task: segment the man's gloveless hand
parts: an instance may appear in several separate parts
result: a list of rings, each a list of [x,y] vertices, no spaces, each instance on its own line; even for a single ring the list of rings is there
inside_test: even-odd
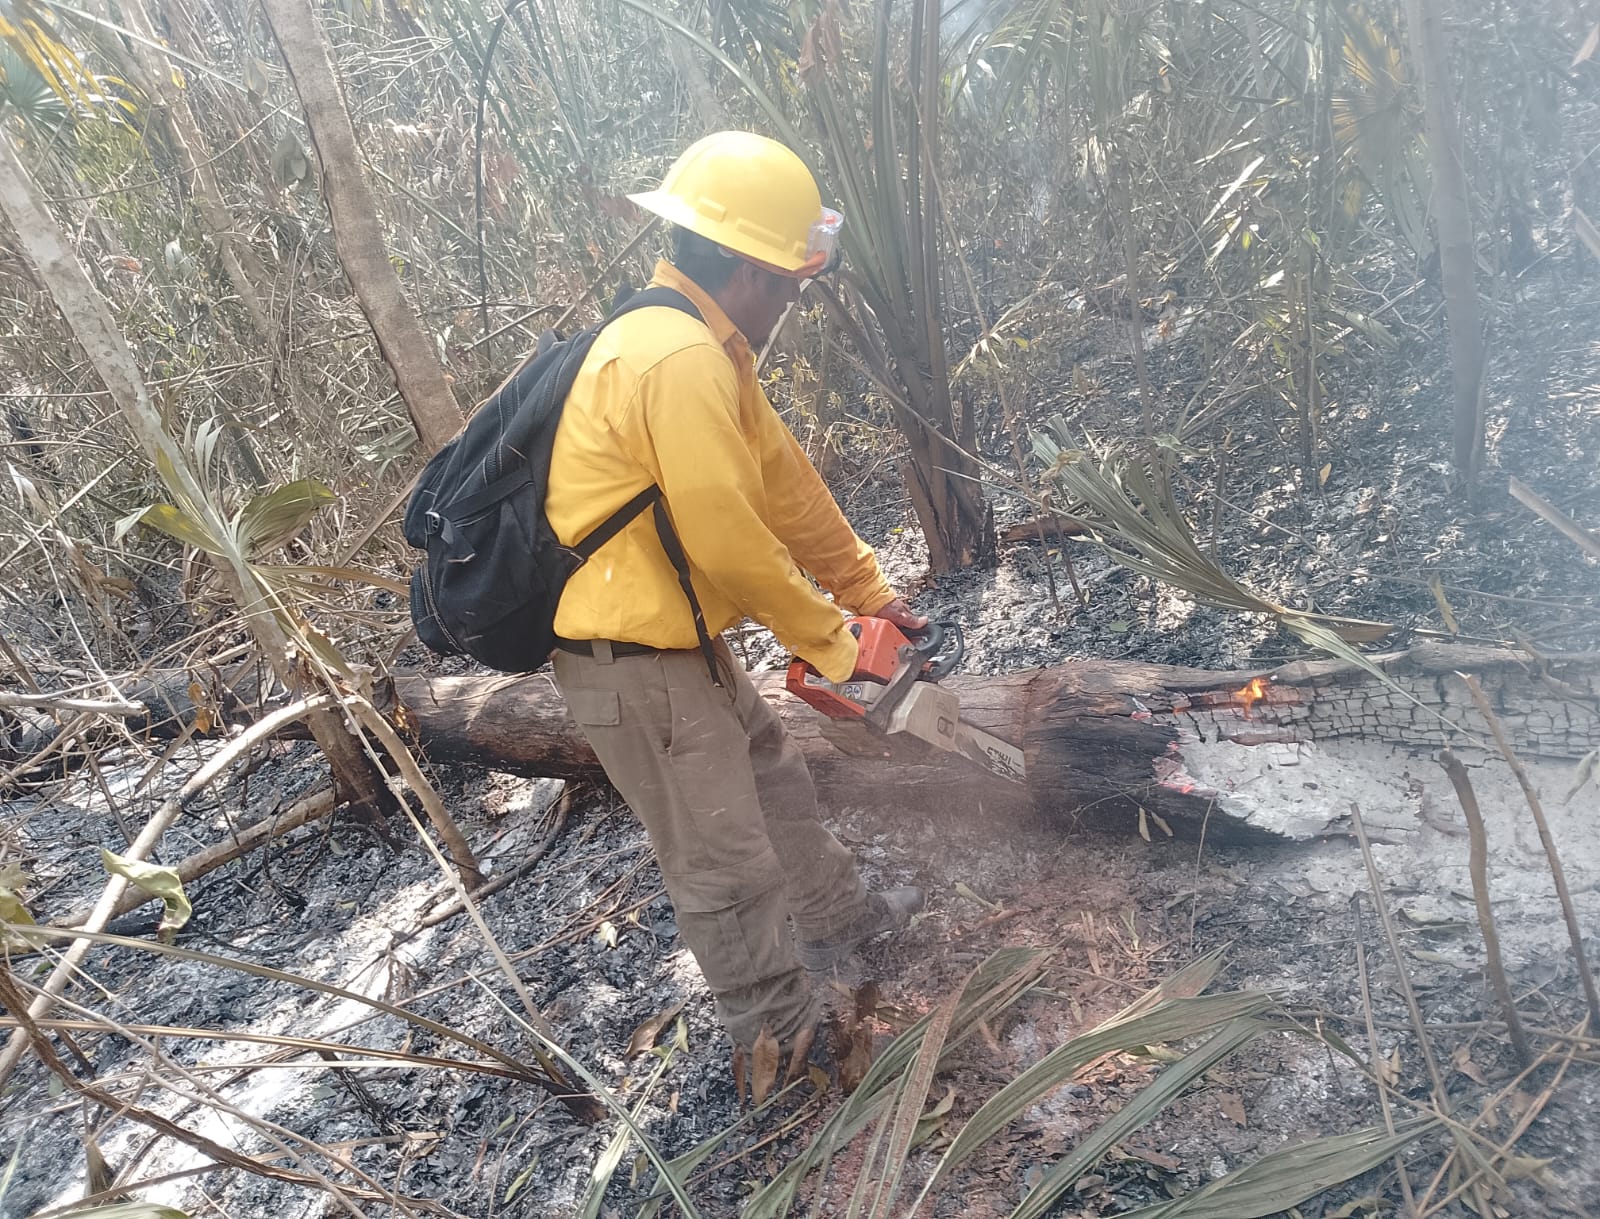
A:
[[[928,618],[914,613],[904,598],[898,596],[871,615],[883,619],[904,630],[920,630],[928,625]]]

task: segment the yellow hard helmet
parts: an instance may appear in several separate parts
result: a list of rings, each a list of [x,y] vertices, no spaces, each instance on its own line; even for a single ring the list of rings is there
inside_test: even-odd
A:
[[[657,189],[627,196],[637,205],[773,272],[800,279],[817,275],[831,264],[843,222],[841,213],[823,207],[817,183],[801,158],[785,145],[756,133],[726,130],[701,138],[676,159]]]

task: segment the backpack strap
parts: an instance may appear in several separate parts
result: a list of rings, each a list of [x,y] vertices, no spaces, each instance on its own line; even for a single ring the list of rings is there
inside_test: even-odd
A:
[[[664,505],[660,487],[651,485],[630,499],[572,549],[586,561],[648,507],[652,508],[658,538],[676,574],[692,613],[698,642],[713,684],[719,688],[723,685],[703,611],[693,587],[687,556]],[[702,315],[693,303],[679,291],[663,286],[654,286],[625,295],[601,327],[628,313],[651,307],[670,307],[703,321]]]
[[[723,685],[717,665],[713,646],[698,599],[693,589],[688,560],[658,491],[652,506],[654,519],[659,539],[675,570],[692,612],[697,638],[713,685],[719,687]]]
[[[703,317],[699,310],[688,297],[674,289],[665,286],[658,285],[624,294],[619,292],[618,302],[602,324],[606,325],[620,317],[640,309],[652,307],[669,307],[689,315],[703,322]]]
[[[612,539],[647,507],[661,498],[660,488],[652,484],[629,500],[571,549],[586,561],[592,558],[599,548]]]

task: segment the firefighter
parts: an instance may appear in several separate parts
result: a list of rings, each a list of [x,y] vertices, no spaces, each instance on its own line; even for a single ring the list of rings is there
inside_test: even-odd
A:
[[[840,608],[916,630],[926,624],[891,587],[757,382],[754,357],[807,281],[833,264],[843,216],[823,207],[818,185],[795,152],[761,135],[727,131],[705,137],[679,156],[657,189],[629,197],[671,225],[671,258],[658,263],[652,283],[681,292],[701,316],[657,306],[623,315],[602,332],[577,375],[556,436],[545,511],[557,535],[569,546],[654,482],[688,558],[695,598],[712,637],[747,617],[769,627],[782,643],[833,681],[851,677],[858,650]],[[682,935],[703,973],[738,1054],[770,1032],[797,1074],[813,1042],[819,1011],[807,973],[832,970],[871,937],[903,928],[924,901],[915,887],[868,892],[851,855],[820,821],[812,779],[801,753],[720,637],[713,646],[716,681],[699,647],[694,613],[647,513],[634,521],[570,578],[556,616],[555,682],[610,779],[648,831]]]

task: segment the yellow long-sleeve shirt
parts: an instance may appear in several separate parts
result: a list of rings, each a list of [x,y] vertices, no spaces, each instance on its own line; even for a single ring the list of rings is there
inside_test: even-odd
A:
[[[832,680],[847,680],[856,662],[856,643],[844,627],[838,606],[872,614],[894,598],[871,549],[856,536],[821,479],[756,382],[753,356],[744,336],[698,285],[662,261],[652,282],[679,291],[696,305],[705,323],[675,309],[649,308],[626,315],[605,329],[586,358],[564,407],[555,442],[545,512],[562,543],[574,545],[641,489],[658,484],[686,553],[708,629],[715,635],[747,616],[771,628],[781,642]],[[556,632],[564,638],[621,640],[664,649],[692,649],[698,644],[686,599],[647,511],[606,544],[569,580],[556,617]],[[834,595],[837,606],[822,596],[802,574],[802,568]]]

